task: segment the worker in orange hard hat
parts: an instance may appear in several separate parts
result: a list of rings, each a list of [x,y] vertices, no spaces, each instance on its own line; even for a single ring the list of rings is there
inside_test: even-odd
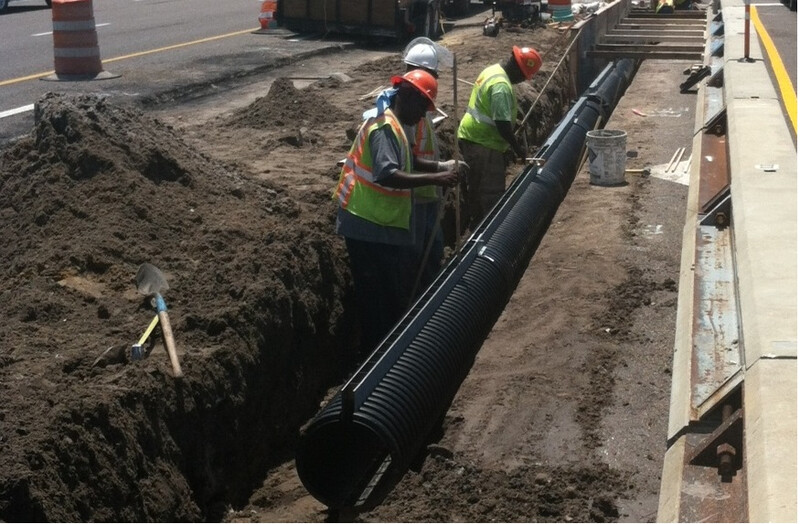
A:
[[[526,153],[516,138],[513,127],[516,121],[517,103],[513,85],[529,79],[541,68],[542,58],[534,48],[513,46],[511,55],[504,64],[495,64],[483,69],[473,87],[467,109],[458,128],[459,147],[463,158],[470,167],[467,178],[468,185],[467,204],[471,231],[480,222],[505,191],[506,151],[510,148],[516,157],[525,162]]]
[[[430,185],[452,187],[458,182],[456,169],[442,169],[439,162],[414,158],[404,126],[415,126],[429,110],[434,110],[438,86],[436,79],[424,70],[414,70],[390,79],[397,91],[389,106],[380,113],[364,121],[345,160],[333,197],[338,203],[336,232],[344,236],[349,256],[362,332],[362,354],[373,349],[405,311],[408,306],[416,269],[414,250],[414,215],[412,188]]]
[[[440,223],[443,205],[441,188],[436,186],[415,187],[413,191],[415,224],[415,245],[418,261],[415,265],[418,269],[413,291],[415,295],[427,288],[439,273],[444,256],[444,237]],[[445,47],[425,37],[418,37],[407,44],[402,57],[407,72],[419,69],[429,73],[438,80],[440,68],[452,68],[454,63],[453,54]],[[441,162],[439,169],[443,171],[455,168],[456,160],[442,161],[434,122],[445,117],[437,111],[428,111],[414,128],[406,130],[414,158]],[[377,97],[375,106],[362,114],[365,119],[378,114],[389,105],[397,90],[392,87],[381,92]],[[465,174],[466,163],[460,162],[460,173]]]

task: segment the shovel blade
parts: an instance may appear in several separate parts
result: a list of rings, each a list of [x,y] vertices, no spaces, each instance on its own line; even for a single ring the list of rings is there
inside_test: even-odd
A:
[[[170,288],[163,274],[158,268],[153,265],[148,263],[144,263],[138,269],[136,277],[136,283],[138,292],[147,296],[161,294]]]

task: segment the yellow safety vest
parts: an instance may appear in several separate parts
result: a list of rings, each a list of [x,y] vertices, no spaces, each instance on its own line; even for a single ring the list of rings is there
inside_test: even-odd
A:
[[[657,0],[655,11],[658,15],[658,13],[668,14],[673,13],[675,6],[674,0]]]
[[[415,135],[414,156],[431,161],[438,161],[438,152],[435,145],[435,133],[431,119],[426,115],[417,125],[415,131]],[[439,197],[436,186],[423,186],[414,188],[414,195],[419,201],[424,202],[436,201]]]
[[[372,158],[369,140],[371,133],[385,126],[390,126],[401,147],[405,164],[402,168],[408,170],[411,165],[411,152],[408,140],[400,122],[391,110],[387,109],[382,115],[367,120],[363,123],[347,157],[341,172],[339,182],[333,194],[333,199],[338,201],[339,205],[349,213],[379,225],[409,229],[412,206],[411,189],[397,189],[384,186],[375,181],[372,169]]]
[[[490,91],[490,87],[500,83],[506,83],[513,94],[513,87],[503,67],[498,63],[483,70],[476,81],[471,93],[467,109],[460,123],[458,130],[458,137],[481,145],[485,147],[503,152],[510,147],[508,143],[500,134],[492,117]],[[512,119],[515,118],[517,110],[516,96],[512,96]]]

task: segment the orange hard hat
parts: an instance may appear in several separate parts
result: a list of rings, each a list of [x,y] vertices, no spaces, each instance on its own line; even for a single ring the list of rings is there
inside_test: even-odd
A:
[[[513,46],[513,55],[526,80],[529,80],[540,68],[542,64],[542,60],[541,57],[535,49],[528,47],[521,48],[517,46]]]
[[[391,80],[393,86],[396,87],[404,82],[410,84],[428,99],[429,102],[428,111],[435,111],[435,101],[438,91],[438,84],[436,79],[428,72],[420,69],[416,69],[406,73],[401,76],[394,76]]]

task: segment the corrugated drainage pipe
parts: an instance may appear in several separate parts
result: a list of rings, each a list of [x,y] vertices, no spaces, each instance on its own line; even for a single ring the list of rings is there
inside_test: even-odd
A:
[[[633,61],[625,60],[609,65],[565,117],[538,154],[547,160],[543,168],[530,167],[518,177],[459,252],[375,351],[303,431],[296,457],[297,472],[309,493],[329,507],[367,509],[378,504],[404,474],[434,428],[439,425],[473,363],[474,358],[512,294],[573,181],[583,150],[586,133],[605,121],[633,76]]]

